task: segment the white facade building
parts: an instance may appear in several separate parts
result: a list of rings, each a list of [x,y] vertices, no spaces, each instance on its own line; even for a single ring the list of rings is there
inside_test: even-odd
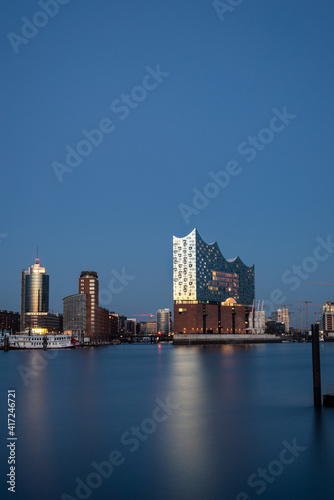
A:
[[[287,308],[283,308],[285,309],[278,309],[277,311],[273,311],[271,314],[271,319],[276,322],[283,323],[285,326],[285,332],[289,332],[290,330],[290,324],[289,313]]]
[[[252,304],[255,296],[255,289],[254,266],[246,266],[239,257],[232,259],[225,259],[221,252],[217,243],[208,244],[203,241],[195,228],[191,233],[184,237],[180,238],[173,236],[173,299],[175,303],[201,301],[214,303],[225,302],[228,298],[232,298],[241,304]]]

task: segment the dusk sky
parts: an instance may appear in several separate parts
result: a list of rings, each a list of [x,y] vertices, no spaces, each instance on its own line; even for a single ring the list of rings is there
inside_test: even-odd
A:
[[[317,304],[334,297],[333,286],[310,285],[305,282],[334,282],[333,180],[334,71],[333,60],[333,1],[293,0],[231,0],[228,10],[209,0],[134,1],[44,1],[18,0],[2,3],[1,30],[2,77],[1,82],[1,203],[0,246],[1,268],[0,309],[20,311],[20,272],[34,263],[38,244],[40,261],[50,276],[50,310],[62,313],[62,298],[78,291],[78,279],[83,269],[98,272],[104,307],[121,314],[156,313],[157,308],[172,307],[172,236],[186,236],[195,226],[206,243],[217,241],[225,258],[239,257],[248,265],[255,264],[256,298],[299,306],[296,300],[310,300]],[[117,284],[117,293],[110,293],[109,282],[119,274],[129,276]]]

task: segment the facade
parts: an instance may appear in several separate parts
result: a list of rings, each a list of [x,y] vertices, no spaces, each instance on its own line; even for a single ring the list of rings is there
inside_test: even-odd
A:
[[[57,313],[55,314],[49,312],[45,312],[33,313],[27,312],[25,316],[26,316],[26,327],[24,327],[32,332],[30,333],[36,334],[59,333],[63,331],[63,316]]]
[[[239,257],[229,260],[225,259],[221,252],[217,243],[207,244],[203,241],[195,228],[190,234],[182,238],[173,237],[173,296],[174,302],[204,301],[211,303],[224,302],[229,298],[233,298],[238,304],[252,304],[255,297],[255,287],[254,266],[249,267],[244,264]]]
[[[135,335],[137,332],[136,323],[137,325],[136,319],[132,318],[128,318],[126,321],[126,333],[130,335]]]
[[[202,303],[174,304],[174,333],[201,334],[244,334],[248,332],[249,324],[249,315],[251,311],[251,307],[238,304],[232,299],[228,299],[225,303]]]
[[[98,305],[99,292],[99,287],[98,276],[96,272],[92,271],[82,271],[79,280],[79,294],[86,294],[86,335],[92,338],[96,336],[97,327]]]
[[[278,323],[283,323],[285,327],[285,332],[289,332],[290,330],[290,322],[289,313],[287,308],[283,308],[285,309],[279,309],[276,311],[272,311],[271,316],[271,320]]]
[[[123,315],[120,315],[119,318],[119,330],[120,336],[126,335],[127,333],[127,317]]]
[[[322,315],[321,328],[323,332],[327,334],[330,333],[334,333],[334,303],[333,301],[329,301],[323,306],[322,307]]]
[[[157,320],[156,325],[157,323],[157,333],[165,334],[168,335],[171,331],[171,313],[170,309],[164,308],[166,309],[159,309],[156,316]]]
[[[88,337],[93,341],[105,341],[109,340],[109,311],[103,308],[99,307],[98,302],[99,283],[97,273],[93,271],[82,271],[79,280],[79,293],[63,298],[64,318],[64,331],[79,338]]]
[[[109,337],[112,338],[117,337],[119,336],[120,322],[119,315],[113,312],[110,312],[109,315]]]
[[[139,326],[140,330],[139,329],[140,334],[145,335],[156,335],[157,331],[157,323],[155,320],[154,322],[148,321],[143,321],[139,323],[140,327]]]
[[[63,303],[64,333],[70,334],[77,338],[81,340],[86,336],[86,306],[87,296],[84,294],[76,294],[64,298]]]
[[[22,270],[21,277],[21,305],[20,326],[21,332],[28,329],[33,333],[41,334],[61,331],[61,315],[49,313],[49,275],[46,275],[45,268],[40,266],[39,259],[36,257],[34,265],[30,266],[28,270]]]

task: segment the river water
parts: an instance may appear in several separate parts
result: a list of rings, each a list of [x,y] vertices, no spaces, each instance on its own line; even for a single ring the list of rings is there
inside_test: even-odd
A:
[[[85,499],[98,500],[296,500],[332,500],[334,496],[332,472],[334,455],[334,408],[323,408],[320,412],[313,409],[312,365],[311,344],[283,344],[270,345],[174,347],[170,344],[150,345],[120,345],[95,348],[41,352],[35,351],[1,352],[1,474],[0,497],[21,500]],[[16,409],[15,474],[15,494],[7,491],[8,462],[7,395],[9,389],[15,390]],[[321,343],[322,391],[330,388],[334,393],[334,343]]]

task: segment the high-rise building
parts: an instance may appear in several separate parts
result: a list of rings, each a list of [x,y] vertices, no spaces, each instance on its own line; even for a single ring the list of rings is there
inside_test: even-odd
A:
[[[326,334],[334,332],[334,303],[333,301],[329,301],[324,305],[322,306],[321,329]]]
[[[86,302],[86,324],[87,336],[94,337],[96,332],[98,309],[99,287],[98,276],[96,272],[92,271],[82,271],[79,280],[79,294],[86,294],[87,297]]]
[[[99,287],[98,276],[95,271],[82,271],[79,280],[79,293],[63,298],[64,318],[64,331],[80,338],[87,336],[93,341],[102,340],[104,341],[109,340],[109,311],[103,308],[99,307],[98,303],[99,295]]]
[[[285,332],[289,332],[290,330],[290,323],[289,312],[287,308],[282,308],[271,312],[271,320],[278,323],[283,323],[285,327]]]
[[[21,332],[28,329],[33,333],[41,333],[56,332],[60,331],[61,315],[49,313],[49,275],[46,275],[45,268],[40,266],[39,259],[37,256],[34,265],[30,266],[28,270],[22,270],[21,277],[21,311],[20,322]]]
[[[173,237],[173,288],[174,310],[174,333],[244,333],[249,330],[248,318],[255,295],[255,283],[254,266],[246,266],[239,257],[232,259],[226,259],[222,254],[217,243],[208,244],[203,241],[196,229],[183,238]]]
[[[156,316],[157,320],[157,333],[166,334],[166,335],[170,333],[171,331],[171,313],[170,309],[166,308],[164,309],[159,309]]]

